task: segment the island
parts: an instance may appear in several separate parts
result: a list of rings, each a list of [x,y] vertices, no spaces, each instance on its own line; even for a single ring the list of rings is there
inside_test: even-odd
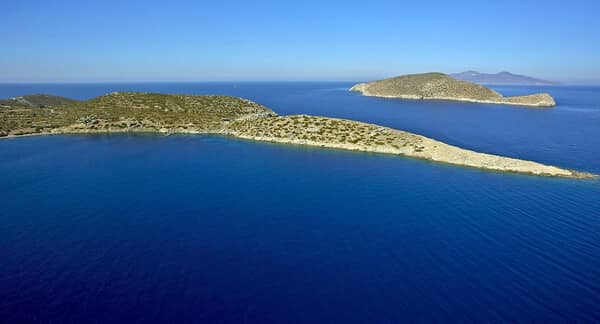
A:
[[[557,83],[550,81],[513,73],[505,71],[491,74],[489,73],[483,73],[476,71],[465,71],[465,72],[449,74],[450,76],[458,80],[468,81],[480,84],[499,85],[521,85],[536,86],[543,85],[545,86],[556,85]]]
[[[592,174],[519,159],[477,152],[457,147],[423,136],[382,126],[344,119],[304,115],[279,116],[270,109],[249,100],[226,96],[199,96],[125,92],[115,92],[92,99],[50,108],[35,108],[24,106],[0,108],[0,137],[7,138],[22,136],[53,134],[115,133],[208,134],[216,134],[252,140],[398,155],[487,170],[569,178],[591,178]]]
[[[556,105],[554,100],[548,93],[542,93],[523,96],[505,97],[499,93],[487,87],[467,81],[459,80],[455,79],[448,75],[441,73],[425,73],[423,74],[417,74],[407,75],[376,81],[356,84],[349,90],[359,92],[366,96],[389,98],[429,100],[443,100],[510,105],[536,107],[552,107]]]

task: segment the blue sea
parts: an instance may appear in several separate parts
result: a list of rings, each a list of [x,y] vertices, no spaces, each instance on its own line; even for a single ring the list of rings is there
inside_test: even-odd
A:
[[[214,136],[92,135],[32,137],[0,140],[0,322],[83,323],[147,322],[240,323],[321,323],[490,322],[600,322],[600,180],[573,180],[490,172],[393,156],[257,142]],[[113,91],[147,91],[189,94],[223,94],[245,97],[269,107],[281,115],[301,113],[354,119],[406,130],[469,149],[541,162],[600,174],[600,87],[494,87],[508,96],[546,90],[554,96],[559,106],[549,110],[481,104],[409,101],[363,97],[347,90],[352,83],[244,83],[42,84],[0,85],[0,98],[41,92],[85,99]]]

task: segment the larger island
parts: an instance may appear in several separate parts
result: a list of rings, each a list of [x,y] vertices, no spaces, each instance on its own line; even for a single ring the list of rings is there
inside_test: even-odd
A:
[[[405,75],[397,77],[365,83],[356,84],[349,90],[360,92],[366,96],[406,99],[433,100],[445,100],[522,106],[539,107],[550,107],[555,106],[555,101],[549,94],[545,93],[534,94],[523,96],[505,97],[499,93],[487,87],[467,81],[459,80],[455,79],[448,75],[440,73],[426,73],[422,74]]]
[[[19,136],[55,134],[108,133],[131,133],[135,132],[173,134],[216,134],[254,140],[400,155],[433,161],[488,170],[570,178],[589,178],[595,175],[530,161],[477,152],[450,145],[420,135],[367,123],[342,119],[303,115],[279,116],[269,109],[252,101],[228,96],[197,96],[126,92],[115,92],[89,100],[54,106],[34,107],[16,102],[0,107],[0,137],[8,138]]]
[[[465,71],[465,72],[449,74],[453,78],[459,80],[467,81],[480,84],[499,85],[519,85],[538,86],[542,85],[547,86],[552,85],[556,85],[556,83],[551,81],[545,80],[523,75],[510,73],[505,71],[493,74],[486,73],[482,73],[475,71]]]

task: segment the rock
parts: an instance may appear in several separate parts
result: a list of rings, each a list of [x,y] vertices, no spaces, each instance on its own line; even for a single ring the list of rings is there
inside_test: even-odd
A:
[[[79,122],[83,124],[88,125],[98,124],[99,121],[95,115],[86,115],[86,116],[79,118],[78,121]]]

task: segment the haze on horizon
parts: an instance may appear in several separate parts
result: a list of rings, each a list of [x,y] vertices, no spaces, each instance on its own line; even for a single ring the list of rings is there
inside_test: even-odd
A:
[[[486,3],[471,1],[421,1],[417,4],[394,1],[308,1],[289,3],[270,1],[242,1],[226,0],[212,3],[181,0],[165,1],[76,1],[68,0],[46,1],[21,0],[4,3],[4,16],[0,21],[0,37],[4,50],[0,57],[0,82],[196,81],[367,80],[409,73],[436,71],[450,73],[471,70],[491,73],[506,71],[567,83],[600,83],[600,23],[596,16],[600,9],[600,4],[594,1],[507,1]]]

